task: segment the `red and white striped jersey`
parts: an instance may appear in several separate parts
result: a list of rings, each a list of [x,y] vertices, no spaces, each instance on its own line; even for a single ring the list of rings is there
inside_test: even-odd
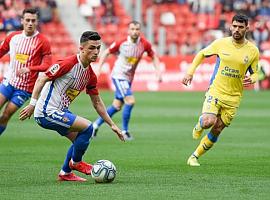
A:
[[[8,76],[6,77],[11,85],[18,89],[24,90],[30,93],[32,93],[33,88],[36,80],[38,76],[38,71],[46,71],[52,63],[51,56],[51,49],[50,44],[46,37],[38,32],[31,36],[26,36],[24,31],[17,31],[13,32],[6,37],[3,43],[0,47],[0,58],[9,52],[10,54],[10,64],[8,72]],[[28,67],[30,70],[30,72],[19,76],[16,75],[16,73],[20,68]]]
[[[97,84],[97,78],[90,64],[87,68],[83,67],[82,63],[80,62],[79,55],[74,55],[58,61],[53,65],[44,73],[52,80],[45,84],[42,90],[35,109],[34,116],[37,117],[43,117],[51,114],[56,110],[66,110],[74,99],[79,95],[82,90],[86,89],[86,93],[90,95],[98,95]]]
[[[136,43],[132,43],[130,36],[128,36],[128,37],[124,39],[117,42],[112,43],[110,47],[109,48],[109,52],[112,53],[119,53],[118,57],[114,65],[112,72],[112,77],[118,79],[124,79],[130,81],[132,81],[134,77],[135,71],[140,60],[144,52],[147,52],[148,56],[152,57],[153,59],[154,53],[154,52],[151,45],[145,38],[141,37],[139,37]]]

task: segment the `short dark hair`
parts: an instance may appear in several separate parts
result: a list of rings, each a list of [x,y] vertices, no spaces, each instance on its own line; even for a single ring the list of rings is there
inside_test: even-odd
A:
[[[23,10],[22,16],[23,18],[26,13],[35,14],[38,16],[39,16],[39,13],[37,9],[35,8],[27,8]]]
[[[93,31],[86,31],[81,35],[80,42],[81,44],[87,41],[92,40],[100,40],[101,38],[99,34],[97,32]]]
[[[246,27],[248,24],[248,17],[246,15],[242,14],[238,14],[234,15],[234,17],[232,18],[232,22],[235,21],[242,23],[245,23]]]
[[[140,25],[141,27],[141,23],[135,20],[134,20],[130,22],[129,23],[128,25],[132,24],[136,25]]]

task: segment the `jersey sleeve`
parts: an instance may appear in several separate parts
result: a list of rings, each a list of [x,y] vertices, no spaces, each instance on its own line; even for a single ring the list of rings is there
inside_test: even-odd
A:
[[[86,93],[89,95],[99,95],[99,93],[97,87],[97,78],[94,72],[93,72],[92,68],[90,68],[91,78],[88,82],[87,86],[86,87]]]
[[[48,38],[43,38],[42,53],[43,56],[47,55],[51,55],[52,54],[51,51],[51,47],[50,42],[46,39]]]
[[[213,42],[208,46],[201,51],[204,56],[204,57],[208,57],[214,55],[218,55],[218,49],[220,49],[218,40],[216,40]]]
[[[219,43],[216,39],[215,41],[205,48],[198,52],[194,58],[190,67],[188,68],[187,73],[187,74],[192,75],[196,72],[195,71],[200,64],[206,56],[207,57],[214,55],[218,55],[218,43]]]
[[[116,41],[112,43],[109,47],[109,53],[114,53],[118,52],[121,44],[122,44],[123,40],[119,41]]]
[[[256,49],[255,57],[254,57],[253,61],[248,69],[248,70],[251,75],[252,82],[255,83],[258,79],[259,61],[259,51],[260,50]]]
[[[17,33],[15,32],[13,33],[12,33],[8,35],[0,46],[0,58],[2,57],[7,53],[8,53],[10,48],[9,44],[11,40],[11,38]]]
[[[60,61],[54,64],[50,67],[49,68],[45,73],[46,76],[50,78],[50,80],[54,80],[62,76],[67,73],[72,69],[73,65],[73,63],[71,63],[65,60],[60,60]]]
[[[152,58],[153,58],[155,53],[154,52],[152,46],[149,42],[146,41],[145,44],[145,51],[146,51],[148,56]]]

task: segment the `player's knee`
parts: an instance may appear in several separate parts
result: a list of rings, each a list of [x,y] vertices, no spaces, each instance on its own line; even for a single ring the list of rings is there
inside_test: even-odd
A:
[[[9,120],[11,116],[9,113],[3,112],[5,113],[2,113],[1,117],[0,115],[0,123],[7,123]]]
[[[117,110],[117,112],[121,110],[122,106],[123,105],[114,105],[113,103],[113,107]]]
[[[202,121],[202,128],[206,129],[209,128],[215,124],[216,120],[216,118],[208,117],[204,117]]]
[[[125,104],[131,105],[131,106],[135,105],[135,99],[127,99],[129,100],[125,100]]]

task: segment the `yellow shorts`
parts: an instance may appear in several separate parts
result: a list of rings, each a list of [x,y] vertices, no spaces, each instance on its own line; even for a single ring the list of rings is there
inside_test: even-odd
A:
[[[220,101],[217,97],[207,94],[206,93],[205,100],[203,106],[202,113],[204,114],[208,113],[218,115],[216,116],[220,115],[221,117],[221,119],[226,126],[229,126],[236,113],[237,107],[234,107],[226,104]]]

